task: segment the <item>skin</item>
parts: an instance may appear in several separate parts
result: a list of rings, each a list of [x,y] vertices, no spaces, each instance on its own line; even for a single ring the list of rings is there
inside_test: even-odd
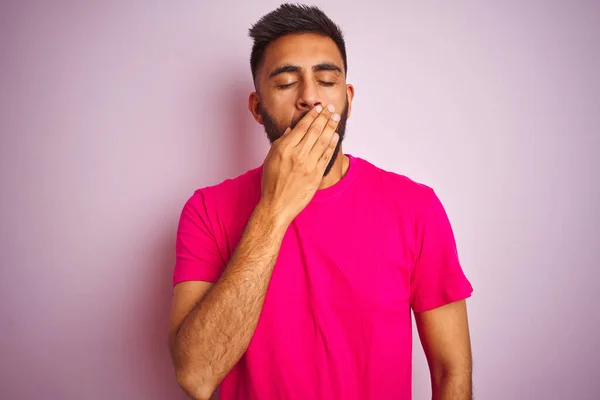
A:
[[[467,314],[466,301],[462,300],[431,310],[415,314],[415,321],[430,370],[433,400],[472,400],[472,363],[470,339]]]
[[[293,126],[306,111],[316,106],[333,106],[336,112],[341,113],[347,105],[347,117],[351,116],[354,87],[346,83],[343,59],[333,40],[316,34],[295,34],[282,37],[272,43],[267,50],[261,67],[258,72],[256,82],[257,91],[249,95],[248,107],[254,118],[260,124],[265,125],[261,107],[274,119],[282,133],[288,126]],[[321,183],[319,190],[336,184],[344,176],[348,168],[349,160],[340,150],[339,155],[334,161],[329,172]],[[297,67],[297,70],[275,74],[281,67]],[[336,67],[338,71],[328,70],[324,67]]]
[[[257,74],[256,91],[249,95],[248,107],[256,121],[261,124],[272,122],[269,135],[272,145],[264,162],[262,196],[248,223],[237,248],[219,280],[214,284],[206,282],[183,282],[175,286],[172,305],[169,342],[178,383],[194,399],[209,399],[217,387],[246,351],[256,327],[270,279],[285,232],[293,220],[308,204],[317,190],[327,188],[339,182],[348,170],[349,160],[341,151],[341,141],[336,133],[340,115],[345,109],[350,117],[355,88],[346,82],[341,55],[332,39],[314,34],[294,34],[285,36],[270,44]],[[434,400],[471,400],[471,354],[465,302],[461,301],[414,315],[431,371]],[[335,148],[339,148],[338,157],[332,160]],[[271,121],[264,121],[267,114]]]

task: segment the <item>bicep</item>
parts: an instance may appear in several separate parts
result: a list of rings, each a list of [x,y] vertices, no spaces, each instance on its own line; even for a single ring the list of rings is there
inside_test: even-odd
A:
[[[174,288],[170,318],[169,339],[169,343],[171,350],[173,347],[174,341],[178,331],[186,317],[203,298],[214,284],[214,283],[202,281],[187,281],[176,284]]]
[[[423,348],[432,372],[441,373],[458,369],[471,369],[471,350],[466,303],[464,299],[428,311],[420,312],[415,312],[415,320]]]

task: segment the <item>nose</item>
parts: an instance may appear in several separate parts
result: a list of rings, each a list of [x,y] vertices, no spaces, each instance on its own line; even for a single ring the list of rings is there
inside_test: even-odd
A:
[[[318,105],[324,106],[319,92],[319,88],[317,84],[311,80],[304,80],[301,84],[299,96],[297,106],[300,110],[307,110],[312,108]]]

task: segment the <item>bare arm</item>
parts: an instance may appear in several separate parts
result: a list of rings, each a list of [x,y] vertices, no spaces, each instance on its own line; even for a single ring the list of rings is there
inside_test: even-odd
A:
[[[273,269],[287,228],[299,212],[309,203],[323,178],[323,174],[337,144],[337,136],[335,132],[339,118],[331,118],[332,112],[314,108],[294,128],[273,144],[265,161],[263,175],[262,197],[247,225],[244,233],[232,257],[220,278],[214,285],[185,282],[176,286],[173,300],[170,345],[178,382],[189,395],[196,399],[208,399],[222,380],[239,360],[247,348],[257,325]]]
[[[422,345],[426,355],[430,369],[432,385],[432,400],[472,400],[472,361],[469,331],[465,299],[432,310],[419,313],[415,313],[415,319]]]
[[[250,219],[245,232],[229,264],[223,273],[221,278],[183,320],[178,330],[171,333],[171,346],[178,382],[187,393],[196,398],[209,398],[219,383],[238,361],[247,348],[256,327],[275,262],[279,251],[286,227],[276,222],[260,204]]]

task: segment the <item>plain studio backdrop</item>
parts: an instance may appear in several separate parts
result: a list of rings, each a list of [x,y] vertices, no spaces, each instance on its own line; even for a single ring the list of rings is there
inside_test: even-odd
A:
[[[1,220],[0,339],[0,398],[5,399],[185,399],[175,382],[166,343],[176,227],[181,209],[194,190],[240,174],[261,164],[269,146],[264,132],[246,109],[248,93],[253,89],[248,61],[251,45],[247,30],[258,18],[278,5],[276,1],[146,1],[12,1],[0,5]],[[474,397],[483,400],[591,400],[600,398],[600,354],[598,292],[600,277],[600,160],[600,4],[596,1],[461,2],[324,1],[319,4],[346,32],[350,82],[356,86],[356,96],[343,150],[435,188],[447,209],[456,235],[462,265],[475,290],[468,303],[474,358]],[[429,373],[419,340],[414,341],[414,399],[430,399]]]

